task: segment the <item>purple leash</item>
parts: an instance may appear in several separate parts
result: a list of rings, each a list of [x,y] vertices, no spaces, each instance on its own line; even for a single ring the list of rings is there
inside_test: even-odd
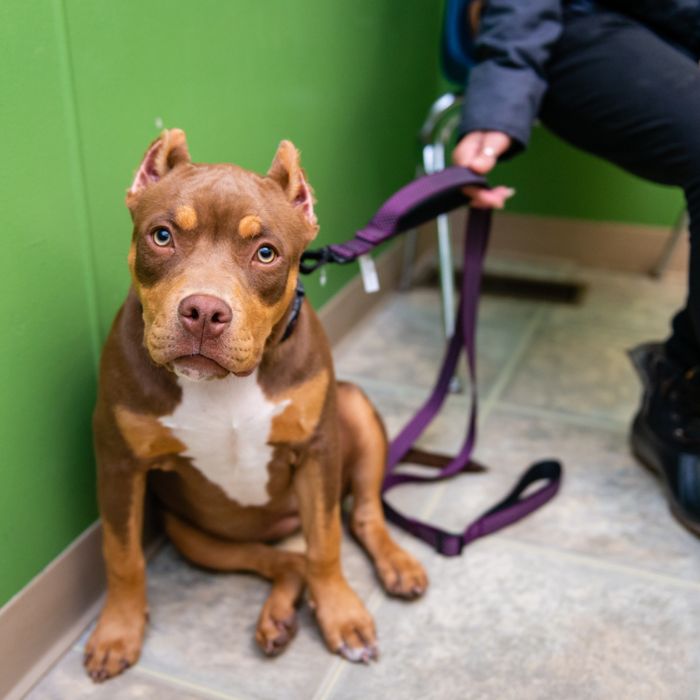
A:
[[[476,325],[483,264],[489,236],[491,210],[471,209],[465,232],[464,261],[460,302],[455,331],[450,341],[435,385],[428,399],[390,444],[385,478],[382,487],[382,500],[387,518],[446,556],[458,556],[467,544],[519,520],[543,505],[557,494],[562,478],[562,466],[557,460],[544,460],[530,466],[507,496],[468,525],[463,532],[449,532],[409,517],[394,509],[384,498],[387,491],[401,484],[442,481],[468,469],[477,439]],[[357,232],[354,238],[344,243],[331,245],[316,251],[308,251],[302,256],[301,271],[307,274],[327,262],[349,263],[390,238],[455,208],[468,204],[470,198],[462,192],[465,185],[487,187],[485,179],[466,169],[453,167],[415,180],[396,192],[379,210],[366,227]],[[436,474],[425,476],[396,471],[398,466],[439,411],[449,393],[449,386],[463,349],[466,354],[471,386],[471,405],[466,437],[458,454]],[[527,495],[523,495],[530,485],[540,481],[545,483]]]

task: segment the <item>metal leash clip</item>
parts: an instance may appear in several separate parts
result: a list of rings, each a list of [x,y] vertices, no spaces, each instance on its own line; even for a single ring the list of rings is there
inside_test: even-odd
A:
[[[318,249],[306,251],[302,254],[299,267],[302,274],[308,274],[312,273],[326,264],[331,262],[339,264],[344,264],[355,261],[353,257],[349,259],[332,250],[332,246],[325,246]]]

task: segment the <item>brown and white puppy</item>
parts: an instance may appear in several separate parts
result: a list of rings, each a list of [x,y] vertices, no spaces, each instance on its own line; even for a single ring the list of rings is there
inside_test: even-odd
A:
[[[126,198],[135,226],[128,260],[133,285],[114,322],[103,353],[94,426],[108,594],[96,628],[86,646],[85,665],[90,676],[99,681],[118,674],[138,660],[147,616],[144,556],[141,545],[144,499],[147,485],[162,510],[166,532],[182,554],[196,564],[219,571],[252,570],[273,583],[257,624],[256,639],[265,654],[278,654],[295,634],[295,607],[306,586],[328,649],[356,662],[376,657],[376,636],[372,618],[344,578],[340,560],[340,499],[346,491],[353,494],[351,528],[372,559],[387,592],[410,599],[424,593],[428,581],[420,564],[391,540],[386,528],[379,495],[386,453],[386,437],[381,423],[366,396],[352,384],[336,383],[327,339],[313,309],[304,302],[292,334],[283,341],[294,301],[300,255],[317,233],[312,194],[292,143],[282,142],[266,177],[229,165],[192,164],[182,130],[168,130],[149,147]],[[304,554],[282,551],[269,545],[301,527],[307,547]]]

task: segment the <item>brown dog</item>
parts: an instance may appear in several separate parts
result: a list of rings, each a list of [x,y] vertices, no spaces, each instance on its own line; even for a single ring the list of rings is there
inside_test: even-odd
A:
[[[374,562],[379,577],[388,593],[412,599],[425,591],[428,581],[421,565],[391,540],[386,528],[379,495],[386,453],[386,438],[382,424],[365,395],[354,385],[336,382],[328,342],[313,309],[305,302],[293,322],[300,255],[317,233],[312,196],[293,144],[283,141],[265,178],[229,164],[192,164],[182,130],[167,130],[149,147],[126,198],[135,226],[128,260],[133,285],[113,325],[103,353],[94,424],[108,596],[97,626],[86,646],[85,665],[94,681],[118,674],[138,660],[147,616],[144,557],[140,546],[146,483],[162,509],[166,532],[182,554],[195,564],[222,571],[253,571],[273,582],[257,623],[256,640],[266,654],[280,653],[295,632],[295,607],[306,585],[328,649],[356,662],[376,657],[376,637],[372,618],[344,578],[339,557],[341,532],[340,503],[342,493],[353,493],[351,528]],[[283,551],[267,545],[301,527],[306,543],[305,555]]]

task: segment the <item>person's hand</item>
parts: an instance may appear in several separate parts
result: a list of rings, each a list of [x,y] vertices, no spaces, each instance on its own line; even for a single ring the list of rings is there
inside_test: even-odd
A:
[[[486,174],[494,167],[498,159],[511,145],[511,139],[506,133],[495,131],[474,131],[464,136],[459,142],[453,152],[452,159],[455,165],[467,167],[480,174]],[[468,187],[463,191],[471,197],[471,206],[479,208],[491,208],[502,209],[507,199],[511,197],[516,191],[511,188],[499,186],[489,190],[477,187]]]

